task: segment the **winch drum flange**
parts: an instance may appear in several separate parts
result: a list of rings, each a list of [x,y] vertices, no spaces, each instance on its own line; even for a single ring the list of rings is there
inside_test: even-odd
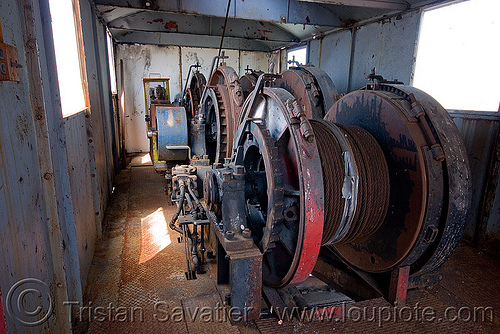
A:
[[[337,123],[362,127],[373,135],[382,148],[389,167],[391,183],[389,208],[385,221],[378,231],[369,238],[346,244],[338,244],[330,247],[347,263],[361,270],[372,273],[388,272],[394,268],[411,265],[411,275],[428,273],[438,268],[450,255],[460,240],[465,224],[466,213],[470,204],[470,172],[466,151],[457,129],[447,112],[433,98],[416,88],[400,85],[378,84],[368,85],[366,89],[353,92],[345,96],[330,109],[325,119]]]
[[[245,110],[245,122],[240,126],[234,147],[236,151],[231,166],[245,166],[246,180],[255,177],[256,172],[265,172],[266,188],[267,193],[265,197],[271,205],[256,202],[252,205],[247,205],[247,216],[256,217],[249,211],[261,209],[265,222],[263,227],[260,221],[248,221],[248,226],[252,231],[255,243],[260,246],[263,253],[262,271],[264,284],[277,288],[305,280],[313,270],[315,260],[318,255],[321,242],[324,210],[322,206],[322,178],[319,170],[321,165],[314,138],[304,136],[302,130],[307,120],[291,94],[284,89],[264,87],[253,105]],[[286,220],[284,214],[289,212],[294,213],[293,219]],[[246,193],[246,203],[252,200],[252,191]],[[264,158],[263,166],[254,161]]]

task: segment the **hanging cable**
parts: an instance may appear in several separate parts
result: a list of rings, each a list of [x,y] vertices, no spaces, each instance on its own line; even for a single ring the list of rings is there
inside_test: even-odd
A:
[[[220,45],[218,53],[218,57],[220,57],[223,44],[223,40],[224,40],[227,23],[229,12],[230,8],[231,0],[228,0],[228,4],[227,8],[226,13],[221,39]],[[219,63],[219,58],[217,58],[217,66],[215,67],[218,67]]]

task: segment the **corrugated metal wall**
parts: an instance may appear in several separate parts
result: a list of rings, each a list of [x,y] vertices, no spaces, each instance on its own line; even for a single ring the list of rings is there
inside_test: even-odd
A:
[[[461,134],[468,152],[472,175],[473,193],[472,205],[470,213],[469,220],[465,233],[465,237],[472,241],[479,237],[480,226],[483,218],[483,207],[485,199],[486,187],[490,173],[490,164],[494,150],[495,142],[499,132],[499,125],[500,115],[493,113],[486,113],[470,111],[454,111],[451,115]]]
[[[180,93],[187,78],[189,67],[199,61],[201,66],[200,70],[208,80],[209,73],[213,57],[217,55],[218,50],[210,48],[200,48],[148,45],[134,45],[122,44],[117,46],[116,59],[118,82],[120,82],[120,60],[124,65],[124,84],[126,135],[126,145],[127,152],[149,152],[149,145],[144,118],[145,114],[142,78],[160,76],[170,78],[169,87],[172,102],[176,95]],[[269,66],[267,53],[232,50],[225,50],[225,54],[230,57],[226,61],[228,66],[233,67],[240,75],[244,75],[247,64],[251,69],[267,71]]]
[[[49,11],[48,0],[0,0],[0,17],[5,42],[17,47],[21,65],[21,82],[0,82],[0,244],[0,288],[9,332],[70,332],[69,310],[64,301],[81,301],[83,289],[93,254],[95,243],[100,234],[102,220],[112,184],[114,166],[112,137],[114,133],[113,117],[106,52],[105,32],[88,0],[80,0],[90,105],[88,109],[63,120],[60,104]],[[34,287],[42,292],[43,311],[32,320],[16,308],[16,295],[26,287]],[[40,304],[35,300],[27,298],[24,310],[34,310]],[[27,323],[42,319],[46,313],[49,317],[36,326]],[[27,278],[37,280],[27,282]]]

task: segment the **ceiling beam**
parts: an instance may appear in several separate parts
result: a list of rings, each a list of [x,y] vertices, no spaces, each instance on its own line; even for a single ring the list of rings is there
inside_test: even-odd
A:
[[[342,25],[342,20],[334,14],[324,9],[321,4],[313,3],[306,3],[296,0],[253,0],[251,1],[232,1],[229,13],[229,17],[237,19],[245,19],[277,23],[290,23],[308,25],[315,25],[337,27]],[[101,6],[111,6],[132,9],[137,9],[161,11],[173,13],[217,17],[225,17],[228,0],[213,0],[209,1],[189,0],[179,0],[175,1],[169,0],[93,0],[99,11]]]
[[[195,16],[145,10],[137,10],[127,15],[109,15],[103,11],[101,16],[107,23],[108,27],[112,28],[143,31],[177,33],[210,36],[221,36],[223,30],[224,18]],[[267,22],[237,19],[229,19],[227,25],[225,36],[230,37],[262,40],[288,43],[300,40],[299,38],[277,25]]]
[[[140,31],[123,29],[111,28],[110,31],[117,43],[134,44],[172,45],[179,46],[196,47],[219,48],[221,36],[214,36],[192,35],[180,33],[156,32]],[[239,38],[229,37],[225,37],[223,44],[223,49],[230,49],[250,51],[262,51],[267,52],[281,47],[290,45],[290,43],[279,42]]]
[[[408,9],[412,6],[407,1],[399,0],[298,0],[302,2],[317,3],[321,3],[335,5],[353,6],[360,7],[376,8],[381,9],[404,10]]]

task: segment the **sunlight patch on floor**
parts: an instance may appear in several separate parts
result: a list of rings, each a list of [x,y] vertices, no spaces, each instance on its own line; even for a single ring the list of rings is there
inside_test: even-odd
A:
[[[150,260],[171,243],[171,239],[168,230],[162,207],[157,209],[157,210],[144,218],[141,219],[141,252],[139,262],[141,264]]]
[[[148,153],[143,156],[142,155],[141,162],[143,164],[149,164],[147,165],[151,164],[152,160],[151,162],[151,157],[149,153]]]

